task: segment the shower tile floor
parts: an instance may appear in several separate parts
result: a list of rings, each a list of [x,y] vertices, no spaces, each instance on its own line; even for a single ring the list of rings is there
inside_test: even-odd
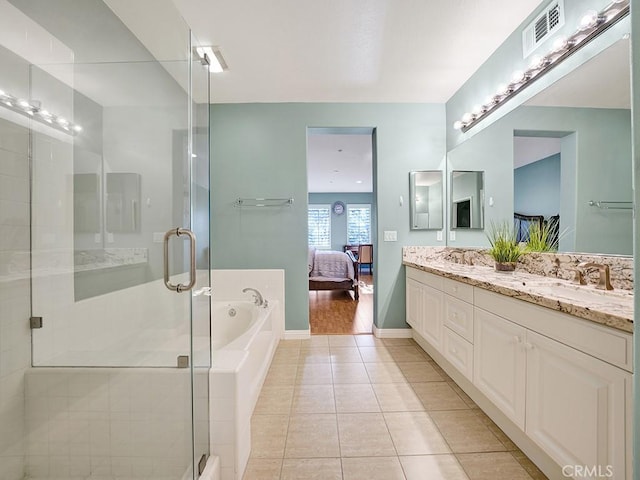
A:
[[[243,480],[302,480],[306,479],[367,480],[537,480],[546,478],[536,467],[426,353],[412,339],[379,339],[371,335],[316,335],[307,340],[281,340],[252,417],[252,451]]]

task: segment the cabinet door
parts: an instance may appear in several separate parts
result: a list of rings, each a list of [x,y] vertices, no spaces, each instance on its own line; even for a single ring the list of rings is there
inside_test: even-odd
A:
[[[438,351],[442,351],[443,308],[443,292],[428,286],[422,284],[422,319],[423,323],[422,334],[425,339],[435,347]]]
[[[475,321],[474,332],[474,384],[506,415],[523,430],[525,417],[526,353],[524,347],[525,329],[513,323],[484,310],[476,308],[474,312]]]
[[[422,331],[422,285],[408,276],[406,279],[406,322],[420,334]]]
[[[627,445],[625,422],[626,409],[631,401],[630,389],[631,375],[618,368],[543,336],[529,331],[525,345],[527,349],[527,400],[526,433],[560,465],[576,465],[597,469],[609,478],[630,479],[631,475],[624,464]]]

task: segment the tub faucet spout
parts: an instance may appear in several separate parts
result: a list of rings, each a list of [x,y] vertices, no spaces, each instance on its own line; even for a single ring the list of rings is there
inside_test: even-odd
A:
[[[262,295],[257,289],[251,288],[245,288],[241,291],[244,293],[249,292],[253,292],[254,304],[257,306],[262,306],[266,303]]]

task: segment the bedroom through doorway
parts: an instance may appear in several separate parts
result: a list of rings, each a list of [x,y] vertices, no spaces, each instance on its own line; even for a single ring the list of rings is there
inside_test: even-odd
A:
[[[373,329],[376,267],[374,261],[376,249],[375,227],[376,209],[374,185],[374,167],[375,137],[373,128],[317,128],[307,129],[308,217],[309,318],[311,334],[371,334]]]

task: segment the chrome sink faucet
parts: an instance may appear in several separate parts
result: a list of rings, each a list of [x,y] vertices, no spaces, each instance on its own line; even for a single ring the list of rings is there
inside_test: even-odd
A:
[[[608,290],[612,290],[614,289],[610,282],[610,270],[608,265],[600,264],[589,262],[582,262],[577,265],[575,276],[574,279],[574,283],[577,283],[581,285],[585,285],[586,283],[582,269],[597,268],[599,272],[599,280],[596,286],[597,289]]]
[[[257,306],[266,306],[266,301],[258,290],[253,288],[245,288],[241,291],[244,293],[249,292],[253,292],[254,304]]]

